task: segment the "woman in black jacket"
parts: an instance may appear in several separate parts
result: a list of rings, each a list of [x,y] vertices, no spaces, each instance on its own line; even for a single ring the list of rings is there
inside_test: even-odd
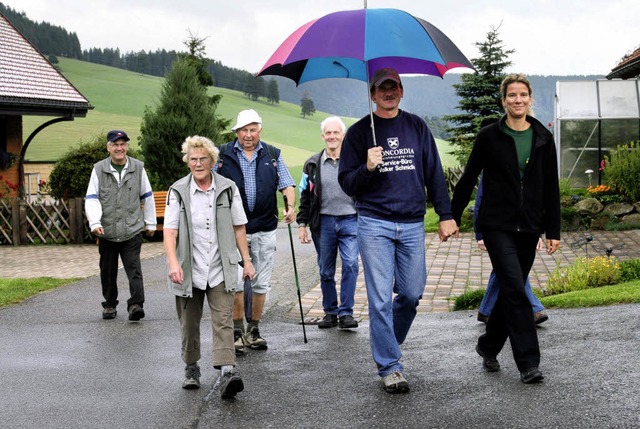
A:
[[[500,286],[498,299],[484,333],[479,338],[476,350],[483,358],[483,368],[489,372],[498,371],[500,367],[496,357],[509,337],[514,357],[524,383],[538,382],[544,378],[539,368],[540,354],[538,340],[530,305],[525,293],[524,284],[535,258],[536,246],[540,234],[545,234],[547,253],[552,254],[558,249],[560,240],[560,204],[556,148],[551,133],[538,121],[527,114],[531,111],[532,91],[529,80],[523,74],[511,74],[504,79],[500,88],[505,115],[499,121],[481,129],[462,176],[455,189],[452,202],[453,215],[459,226],[462,213],[468,204],[479,174],[483,173],[483,199],[475,226],[481,232]]]

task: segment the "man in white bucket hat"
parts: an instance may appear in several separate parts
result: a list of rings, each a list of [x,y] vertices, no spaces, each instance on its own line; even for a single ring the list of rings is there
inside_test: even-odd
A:
[[[278,223],[277,191],[281,191],[288,200],[283,212],[285,223],[290,224],[296,220],[295,211],[295,183],[280,154],[280,150],[260,140],[262,125],[262,119],[254,109],[239,111],[236,123],[232,129],[238,137],[233,141],[220,146],[219,163],[213,168],[216,172],[234,181],[240,190],[244,208],[248,221],[246,229],[251,259],[256,272],[252,282],[252,301],[251,316],[245,331],[244,322],[244,292],[236,293],[233,310],[234,331],[236,354],[243,354],[246,346],[256,350],[267,350],[267,341],[260,336],[259,325],[267,294],[270,289],[270,282],[276,245],[276,230]]]

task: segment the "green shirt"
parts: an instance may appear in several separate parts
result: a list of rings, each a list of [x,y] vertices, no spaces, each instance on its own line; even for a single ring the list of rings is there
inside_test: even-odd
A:
[[[505,124],[504,127],[504,132],[514,139],[516,148],[520,173],[520,176],[523,177],[526,165],[529,161],[533,139],[533,128],[530,127],[522,131],[517,131],[510,128]]]

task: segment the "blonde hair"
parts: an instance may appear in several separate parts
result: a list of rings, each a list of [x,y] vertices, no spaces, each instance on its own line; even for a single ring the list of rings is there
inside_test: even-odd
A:
[[[217,163],[218,158],[219,150],[211,140],[205,137],[199,136],[188,136],[183,143],[181,151],[184,155],[183,154],[182,160],[186,163],[188,163],[188,157],[191,150],[203,148],[208,153],[211,158],[213,164]]]

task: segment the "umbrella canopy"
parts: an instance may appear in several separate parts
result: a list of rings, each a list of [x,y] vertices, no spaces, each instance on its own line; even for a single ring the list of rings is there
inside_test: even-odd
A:
[[[449,70],[459,67],[474,68],[471,63],[445,34],[428,22],[397,9],[360,9],[332,13],[305,24],[288,37],[274,53],[257,75],[280,75],[294,80],[298,85],[312,80],[328,78],[350,78],[365,81],[379,68],[388,67],[394,68],[401,74],[424,74],[442,77]]]

